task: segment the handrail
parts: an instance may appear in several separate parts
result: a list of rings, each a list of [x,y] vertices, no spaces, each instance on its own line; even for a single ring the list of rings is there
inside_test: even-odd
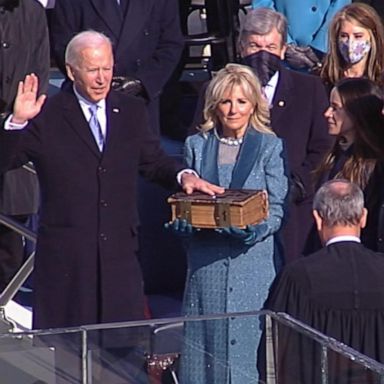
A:
[[[24,283],[33,271],[34,257],[34,253],[32,253],[24,263],[15,275],[7,286],[0,295],[0,308],[8,304],[9,301],[12,300],[20,288]],[[0,223],[12,229],[32,242],[36,242],[37,237],[36,233],[32,231],[26,227],[15,220],[5,215],[0,214]]]
[[[358,363],[378,374],[384,377],[384,364],[381,363],[355,350],[331,337],[325,335],[315,329],[284,313],[277,313],[268,310],[240,312],[221,314],[184,317],[176,317],[164,319],[156,319],[132,321],[113,323],[108,323],[85,325],[77,327],[24,331],[15,333],[14,336],[21,340],[25,336],[44,336],[60,334],[68,334],[89,332],[101,330],[109,330],[125,328],[131,328],[148,326],[154,329],[160,325],[169,325],[173,323],[182,323],[185,321],[189,322],[215,320],[222,320],[238,316],[242,318],[268,316],[280,323],[292,329],[309,337],[317,342],[321,345],[340,354],[345,357]],[[0,334],[0,341],[10,336],[6,334]]]
[[[37,237],[36,233],[23,225],[19,222],[11,218],[6,215],[0,213],[0,224],[2,224],[13,230],[26,238],[31,241],[35,243],[36,243]]]
[[[270,312],[270,316],[286,326],[293,329],[298,332],[309,337],[317,342],[324,347],[328,348],[358,363],[384,377],[384,364],[381,363],[357,351],[345,344],[331,337],[326,335],[304,323],[283,312],[276,313]]]

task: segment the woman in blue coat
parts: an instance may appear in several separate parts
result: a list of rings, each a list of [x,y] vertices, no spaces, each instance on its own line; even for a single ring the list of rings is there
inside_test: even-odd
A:
[[[228,189],[249,189],[266,190],[269,202],[269,217],[260,224],[249,226],[244,230],[232,227],[215,230],[193,230],[188,249],[188,274],[183,307],[185,316],[238,312],[258,310],[262,308],[281,258],[277,244],[276,234],[281,227],[288,187],[282,140],[276,137],[269,126],[269,107],[261,92],[260,84],[250,68],[236,64],[229,64],[218,73],[207,87],[204,113],[205,121],[201,127],[201,132],[187,138],[185,146],[185,158],[187,165],[197,171],[199,175]],[[182,383],[221,383],[242,384],[259,382],[256,367],[257,348],[260,336],[260,325],[256,318],[233,318],[227,321],[188,322],[185,327],[185,345],[182,356],[180,373]],[[179,230],[185,228],[185,223],[174,223],[179,226]]]

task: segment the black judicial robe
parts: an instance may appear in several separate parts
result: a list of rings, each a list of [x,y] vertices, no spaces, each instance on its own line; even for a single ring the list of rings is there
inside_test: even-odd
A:
[[[278,312],[284,312],[329,336],[384,364],[384,254],[374,252],[355,242],[345,241],[332,244],[306,258],[300,259],[283,269],[282,273],[274,280],[265,308]],[[306,384],[321,383],[320,349],[319,345],[312,342],[305,336],[300,336],[295,332],[282,327],[279,330],[278,367],[279,383],[290,384],[297,383]],[[357,365],[332,353],[329,353],[329,384],[356,383],[376,383],[379,379]]]

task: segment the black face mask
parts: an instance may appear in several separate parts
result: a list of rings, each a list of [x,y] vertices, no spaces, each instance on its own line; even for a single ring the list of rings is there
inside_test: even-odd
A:
[[[267,84],[273,75],[280,69],[281,61],[280,57],[264,50],[262,50],[255,53],[242,58],[241,63],[252,68],[258,78],[263,86]]]

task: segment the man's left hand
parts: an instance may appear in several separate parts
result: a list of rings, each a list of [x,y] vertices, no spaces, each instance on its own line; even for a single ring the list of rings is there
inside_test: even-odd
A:
[[[191,194],[195,191],[199,191],[207,194],[213,196],[217,194],[221,194],[224,193],[225,189],[219,186],[210,183],[198,177],[192,173],[184,172],[181,177],[181,185],[185,193]]]

